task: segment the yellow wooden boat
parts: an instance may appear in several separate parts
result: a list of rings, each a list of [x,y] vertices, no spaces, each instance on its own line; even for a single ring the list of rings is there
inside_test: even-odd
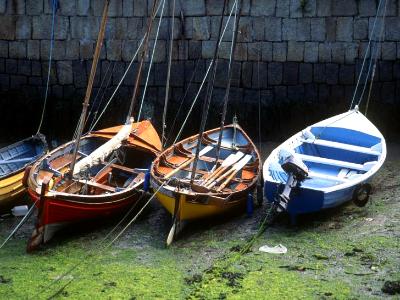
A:
[[[23,202],[22,197],[26,190],[22,183],[26,167],[31,165],[40,158],[47,152],[47,144],[43,135],[38,134],[0,149],[0,211],[4,211],[9,209],[13,206],[17,205]]]
[[[174,226],[171,230],[167,243],[171,242],[173,237],[182,227],[182,221],[187,221],[225,214],[234,211],[245,211],[247,198],[256,186],[260,172],[260,158],[257,148],[239,125],[235,124],[224,127],[222,136],[221,155],[216,163],[216,150],[220,128],[214,129],[204,133],[202,142],[198,167],[195,171],[195,180],[191,182],[190,178],[192,170],[191,164],[194,159],[194,154],[198,141],[198,135],[190,137],[168,148],[154,160],[151,170],[151,184],[158,200],[173,217]],[[233,158],[232,164],[224,167],[224,161],[229,160]],[[212,171],[216,164],[220,165],[219,171]],[[235,170],[235,166],[239,166],[243,162],[241,166]],[[239,154],[236,159],[234,157]]]

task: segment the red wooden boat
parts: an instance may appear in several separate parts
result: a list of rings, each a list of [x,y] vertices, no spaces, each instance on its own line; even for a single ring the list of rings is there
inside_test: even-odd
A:
[[[144,121],[137,123],[133,123],[129,138],[125,140],[120,148],[108,157],[104,163],[94,165],[87,170],[85,174],[75,177],[64,176],[69,172],[69,168],[73,157],[74,141],[69,142],[57,148],[33,165],[27,178],[28,192],[32,200],[38,209],[38,217],[36,226],[28,245],[28,251],[33,250],[39,245],[48,241],[58,229],[76,222],[98,218],[106,218],[112,215],[126,211],[135,203],[144,192],[143,187],[147,170],[150,166],[152,161],[161,149],[161,141],[155,129],[149,121]],[[122,126],[117,126],[87,134],[81,138],[78,154],[78,162],[98,148],[117,134]]]

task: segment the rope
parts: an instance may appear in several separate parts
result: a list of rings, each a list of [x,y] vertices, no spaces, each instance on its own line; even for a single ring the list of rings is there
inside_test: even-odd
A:
[[[164,108],[162,120],[162,137],[161,135],[162,146],[166,141],[165,133],[166,127],[166,120],[167,110],[169,95],[170,81],[170,77],[172,61],[173,44],[174,34],[174,28],[175,8],[175,0],[173,0],[172,16],[171,23],[171,29],[170,44],[169,53],[168,68],[167,72],[166,89],[165,95]]]
[[[185,90],[185,92],[183,96],[181,96],[180,103],[179,107],[175,115],[174,120],[171,127],[169,132],[168,137],[163,146],[166,147],[167,143],[170,139],[175,128],[175,125],[187,95],[195,76],[200,60],[199,57],[196,62],[195,67],[191,75],[191,77]]]
[[[51,39],[50,44],[49,57],[48,68],[46,85],[44,101],[41,117],[38,128],[36,134],[39,134],[41,127],[43,123],[45,112],[47,104],[49,87],[51,71],[52,58],[54,45],[54,35],[55,23],[56,11],[58,7],[58,0],[53,0],[52,3],[52,14],[51,35]]]
[[[137,122],[141,121],[140,120],[142,110],[145,96],[147,89],[149,79],[153,62],[155,52],[158,39],[159,32],[161,23],[163,18],[163,14],[165,5],[165,0],[163,0],[162,5],[162,7],[159,21],[158,25],[154,42],[154,47],[153,45],[152,53],[147,74],[147,75],[142,96],[141,102],[137,119]]]
[[[213,64],[214,59],[213,58],[210,62],[205,75],[200,86],[198,91],[194,99],[187,115],[186,116],[184,121],[174,141],[174,145],[177,142],[180,137],[188,119],[196,103],[201,91],[204,84],[208,76],[208,74]],[[220,46],[221,42],[226,30],[233,12],[237,0],[235,0],[234,5],[233,5],[229,15],[223,31],[221,36],[218,42],[218,47]]]
[[[228,104],[232,75],[232,64],[234,53],[236,48],[236,44],[238,31],[238,23],[240,22],[241,8],[242,0],[241,0],[239,9],[239,2],[236,2],[235,5],[236,8],[234,18],[234,23],[232,29],[232,41],[230,50],[228,70],[228,78],[224,97],[224,101],[220,125],[220,130],[216,150],[216,157],[215,161],[218,162],[220,155],[220,151],[222,140],[223,131],[224,127]],[[239,17],[237,16],[239,12]]]
[[[202,115],[200,127],[198,137],[198,141],[196,147],[195,155],[192,167],[190,183],[192,184],[195,178],[197,166],[198,161],[200,152],[200,147],[203,137],[209,110],[211,101],[216,74],[217,66],[218,52],[219,48],[216,43],[213,56],[213,72],[211,76],[208,81],[207,92],[203,102]],[[220,20],[218,33],[218,37],[221,37],[225,9],[228,3],[228,0],[224,0],[224,4],[222,10]]]
[[[98,109],[101,103],[97,104],[97,101],[99,97],[101,92],[102,92],[102,95],[100,101],[102,101],[104,97],[105,92],[108,87],[111,80],[112,76],[111,76],[114,70],[115,64],[113,63],[109,63],[104,76],[101,81],[100,85],[94,99],[89,111],[85,124],[85,127],[94,110],[96,106],[98,111]],[[111,67],[112,64],[113,66],[113,68],[110,76],[108,76],[109,71]],[[103,86],[106,80],[107,79],[106,87],[103,90]],[[93,123],[93,119],[96,117],[93,117],[92,120],[91,124]]]
[[[258,55],[257,70],[257,75],[258,95],[258,131],[259,149],[260,153],[263,153],[262,149],[261,134],[261,94],[260,77],[260,73],[261,47],[261,43],[259,43]]]
[[[33,212],[33,208],[34,208],[36,203],[34,204],[33,204],[25,215],[22,219],[9,235],[3,242],[0,246],[0,249],[7,243],[22,226],[29,218],[30,217],[32,212]]]
[[[371,83],[370,87],[372,86],[372,82],[374,78],[375,74],[375,70],[378,59],[378,58],[380,47],[379,47],[383,40],[383,34],[385,19],[386,13],[387,1],[385,0],[385,2],[383,14],[382,19],[381,30],[379,35],[378,42],[375,42],[375,49],[374,53],[371,53],[371,56],[369,65],[367,75],[362,93],[357,105],[359,106],[363,98],[363,96],[367,86],[368,80],[370,74],[372,69],[374,69],[373,70],[370,81]],[[374,64],[371,63],[374,62]],[[370,97],[370,92],[369,95]]]
[[[122,77],[113,93],[106,104],[104,108],[101,112],[99,116],[92,126],[90,127],[89,131],[92,131],[99,121],[107,109],[109,105],[115,96],[119,88],[124,80],[138,54],[140,49],[147,34],[145,34],[145,35],[141,40],[139,45],[128,66],[127,67],[125,72]]]
[[[368,95],[366,105],[365,112],[365,116],[367,116],[368,109],[369,107],[370,99],[373,83],[373,79],[375,75],[376,65],[375,63],[373,70],[372,76],[372,80],[370,82],[370,86]]]
[[[375,31],[376,24],[380,9],[381,5],[383,0],[380,0],[378,6],[376,15],[374,21],[372,31],[371,30],[371,35],[368,42],[367,48],[365,51],[364,57],[362,65],[355,89],[350,106],[350,110],[351,109],[353,108],[353,104],[355,100],[355,99],[361,79],[363,73],[364,67],[368,54],[370,50],[371,42],[374,35]]]
[[[259,228],[256,234],[241,248],[240,253],[242,255],[248,252],[249,252],[250,248],[253,246],[256,241],[267,228],[273,224],[277,216],[276,205],[273,203],[270,208],[267,212],[264,218],[261,223]]]
[[[99,254],[111,246],[126,230],[139,216],[154,198],[159,191],[166,185],[170,183],[171,178],[169,180],[160,185],[160,186],[143,206],[139,211],[130,221],[112,240],[112,241],[106,244],[105,243],[108,238],[119,226],[127,217],[133,210],[141,200],[145,194],[143,194],[124,216],[112,230],[99,242],[97,246],[92,248],[88,254],[82,258],[77,263],[72,266],[65,272],[63,274],[52,281],[46,286],[42,287],[31,299],[37,299],[39,295],[47,289],[47,290],[70,274],[78,267],[84,263],[88,262],[88,258],[95,258],[96,251]],[[51,295],[52,296],[46,297],[49,299],[58,294],[60,289]],[[72,282],[74,278],[72,278],[67,284],[67,285]],[[61,290],[65,288],[64,285]]]

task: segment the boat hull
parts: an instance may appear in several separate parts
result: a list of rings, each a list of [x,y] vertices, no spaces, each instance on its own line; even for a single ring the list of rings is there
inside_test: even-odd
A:
[[[36,228],[28,245],[28,251],[34,250],[38,246],[50,240],[57,230],[74,223],[90,221],[96,219],[103,219],[126,212],[139,201],[143,194],[145,172],[160,149],[161,145],[157,132],[149,121],[144,121],[132,124],[132,132],[121,148],[124,156],[120,165],[116,162],[104,162],[94,165],[90,177],[85,180],[71,179],[64,175],[68,170],[72,157],[71,152],[74,145],[73,140],[55,149],[32,166],[27,181],[29,197],[38,209]],[[105,143],[118,133],[121,126],[103,129],[83,136],[80,144],[79,157],[86,157]],[[42,169],[42,165],[49,165],[51,169]]]
[[[241,212],[245,212],[246,204],[249,194],[253,193],[258,181],[261,167],[258,150],[250,139],[243,130],[237,124],[225,126],[222,141],[223,147],[221,151],[226,156],[239,150],[252,155],[252,161],[238,174],[239,185],[218,191],[213,189],[206,191],[196,190],[195,184],[191,187],[186,180],[189,177],[187,169],[179,172],[173,180],[179,183],[170,183],[165,176],[165,172],[169,172],[175,168],[170,163],[179,164],[194,155],[195,144],[197,143],[198,136],[192,136],[172,146],[159,155],[153,163],[151,170],[151,185],[158,200],[173,217],[177,221],[188,221],[216,217],[230,213]],[[206,131],[203,138],[202,146],[207,146],[216,147],[219,134],[220,128]],[[208,154],[210,158],[206,158],[201,162],[203,175],[213,168],[214,164],[212,151]],[[237,148],[231,150],[232,140],[235,136],[237,139]],[[231,131],[236,132],[237,129],[237,135],[230,135]],[[185,188],[180,188],[182,183]],[[185,159],[180,155],[186,155]]]
[[[0,149],[0,211],[7,211],[14,206],[27,203],[23,196],[25,195],[27,189],[22,183],[25,173],[25,168],[33,164],[39,159],[44,156],[47,151],[47,144],[43,135],[39,134]]]
[[[324,192],[320,190],[315,190],[307,188],[301,188],[296,190],[294,195],[292,196],[287,208],[287,212],[294,218],[298,215],[317,212],[322,210],[336,207],[352,200],[354,192],[358,186],[352,186],[344,189],[328,192]],[[264,186],[264,195],[267,200],[272,203],[276,197],[279,187],[282,185],[275,182],[265,181]],[[370,180],[360,183],[360,185],[367,183]]]
[[[307,168],[308,177],[291,191],[287,211],[294,219],[296,215],[316,212],[321,210],[335,207],[353,199],[357,189],[370,182],[373,177],[383,164],[386,157],[386,143],[384,138],[377,128],[361,113],[355,109],[322,121],[308,127],[293,136],[272,151],[264,164],[264,196],[271,202],[275,201],[278,193],[282,193],[283,187],[288,179],[288,174],[283,169],[281,164],[289,155],[302,162]],[[368,198],[369,190],[366,194]]]
[[[26,188],[23,186],[22,181],[24,174],[24,170],[7,178],[0,180],[0,210],[6,210],[16,205],[21,204],[27,202],[21,197],[26,193]]]
[[[42,196],[34,191],[28,190],[29,195],[39,212],[38,222],[36,230],[42,234],[39,243],[32,243],[31,248],[35,247],[41,243],[45,243],[49,241],[58,230],[69,225],[79,222],[105,218],[127,212],[139,199],[142,193],[134,190],[121,194],[106,201],[103,199],[86,199],[81,197],[75,200],[70,196],[55,195],[53,196],[46,195]]]
[[[186,221],[207,218],[213,216],[223,215],[229,212],[238,211],[244,212],[246,206],[247,194],[252,192],[254,189],[249,189],[248,191],[235,195],[235,199],[225,200],[220,198],[205,196],[193,196],[176,192],[172,192],[161,187],[158,183],[153,180],[152,185],[153,189],[158,200],[161,204],[170,214],[175,216],[180,221]]]

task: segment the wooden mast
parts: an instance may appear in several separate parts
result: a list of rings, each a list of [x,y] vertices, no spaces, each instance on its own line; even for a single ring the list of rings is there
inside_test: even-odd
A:
[[[83,131],[91,94],[94,80],[102,46],[104,37],[108,14],[109,0],[105,0],[102,17],[102,19],[95,50],[89,79],[83,104],[82,111],[78,127],[78,133],[76,138],[72,161],[70,167],[69,175],[72,177],[72,174],[76,163],[77,155],[80,143],[80,141]]]
[[[233,66],[232,65],[232,60],[233,60],[236,47],[237,38],[238,32],[238,25],[240,20],[241,10],[241,1],[243,0],[238,0],[236,10],[237,18],[236,16],[235,21],[233,33],[231,50],[231,54],[228,71],[228,79],[224,97],[223,111],[222,112],[220,127],[220,132],[217,145],[216,152],[216,164],[218,164],[218,162],[220,155],[220,150],[222,141],[223,129],[225,124],[225,120],[226,116],[230,90],[232,75]]]
[[[200,147],[203,137],[205,129],[209,108],[211,100],[213,87],[215,79],[216,73],[218,53],[219,44],[222,34],[223,21],[224,17],[225,9],[227,6],[228,0],[224,0],[224,4],[222,10],[219,25],[218,37],[214,52],[212,63],[213,71],[209,79],[206,93],[202,109],[202,116],[199,133],[198,138],[198,142],[196,147],[195,156],[191,172],[191,177],[190,181],[192,184],[195,178],[198,160],[199,159]]]
[[[156,9],[158,1],[154,1],[153,3],[152,12],[151,16],[148,21],[148,27],[141,56],[140,64],[138,69],[136,78],[135,82],[134,91],[132,95],[131,101],[128,113],[126,122],[128,123],[133,114],[133,110],[135,106],[137,101],[136,102],[142,71],[143,65],[145,60],[148,48],[149,38],[151,31],[153,21],[155,17],[156,11]]]

